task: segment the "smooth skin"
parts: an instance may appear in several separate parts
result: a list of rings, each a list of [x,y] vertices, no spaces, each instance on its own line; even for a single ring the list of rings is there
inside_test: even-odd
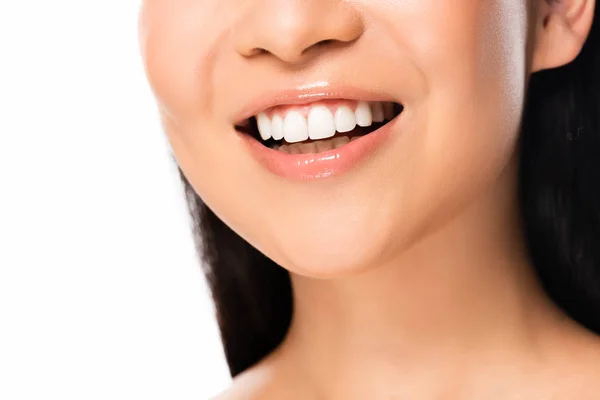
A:
[[[295,309],[289,334],[273,353],[235,379],[231,388],[218,399],[421,399],[600,399],[600,340],[560,312],[539,287],[524,245],[521,221],[517,210],[518,128],[530,73],[567,64],[579,54],[591,27],[595,4],[593,0],[146,0],[140,16],[140,40],[148,78],[156,96],[164,128],[177,162],[198,194],[217,215],[243,238],[291,273]],[[288,89],[317,82],[342,83],[387,94],[405,103],[404,125],[376,156],[344,174],[319,181],[295,182],[281,179],[260,166],[243,147],[234,130],[235,115],[266,89]]]

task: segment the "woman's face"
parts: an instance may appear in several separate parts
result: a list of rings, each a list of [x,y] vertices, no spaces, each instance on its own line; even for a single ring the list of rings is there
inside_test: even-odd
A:
[[[270,258],[290,271],[309,276],[338,276],[378,265],[397,255],[411,243],[448,220],[494,185],[515,151],[527,77],[527,1],[521,0],[149,0],[144,4],[141,16],[142,49],[149,79],[159,103],[165,130],[177,162],[200,197],[229,227]],[[359,102],[366,101],[373,121],[380,119],[378,101],[401,103],[402,112],[383,127],[337,148],[321,143],[327,154],[291,154],[264,146],[255,129],[253,138],[235,128],[254,115],[261,114],[262,134],[282,135],[292,143],[306,137],[350,129],[353,123],[368,125],[369,113]],[[319,153],[319,146],[304,146],[287,146],[287,152]],[[367,132],[382,124],[360,130]]]

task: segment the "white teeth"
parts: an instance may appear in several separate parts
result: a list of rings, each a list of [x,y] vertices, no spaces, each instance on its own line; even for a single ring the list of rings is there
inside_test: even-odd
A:
[[[275,115],[272,120],[272,135],[273,139],[278,140],[279,140],[283,139],[284,135],[283,120],[279,115]]]
[[[336,125],[334,122],[334,118],[330,110],[324,106],[315,106],[310,109],[308,117],[308,131],[310,139],[314,140],[328,138],[334,136],[336,131]]]
[[[357,124],[362,127],[369,127],[372,123],[372,113],[368,103],[362,101],[358,103],[358,106],[355,112]]]
[[[258,129],[262,139],[266,141],[267,140],[272,137],[272,124],[270,118],[263,112],[262,112],[257,115],[257,121]]]
[[[283,126],[284,136],[286,141],[290,143],[298,142],[306,140],[309,138],[308,131],[307,120],[303,115],[296,111],[289,111],[284,120]]]
[[[299,111],[292,110],[275,114],[270,119],[264,111],[256,115],[256,121],[261,138],[265,141],[271,138],[278,141],[284,139],[289,143],[301,142],[310,139],[317,141],[334,137],[336,132],[344,133],[353,131],[357,126],[368,127],[375,123],[380,123],[394,118],[394,103],[373,101],[374,102],[359,101],[355,110],[348,105],[341,105],[336,109],[319,103],[310,108],[307,118]]]
[[[337,131],[341,133],[352,131],[356,126],[356,117],[354,112],[348,107],[344,106],[338,108],[335,115],[335,126]]]
[[[384,115],[383,104],[380,102],[373,102],[371,104],[372,118],[373,122],[383,122],[385,118],[384,119]]]

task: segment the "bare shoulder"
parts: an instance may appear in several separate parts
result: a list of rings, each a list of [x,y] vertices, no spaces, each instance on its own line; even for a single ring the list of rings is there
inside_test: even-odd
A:
[[[289,392],[290,388],[277,364],[272,357],[266,357],[265,359],[236,376],[233,380],[229,388],[210,400],[280,400],[283,398],[291,400],[296,400]]]
[[[269,399],[268,394],[269,388],[272,384],[269,376],[269,372],[262,366],[255,366],[236,376],[233,380],[229,388],[210,400],[248,400]]]

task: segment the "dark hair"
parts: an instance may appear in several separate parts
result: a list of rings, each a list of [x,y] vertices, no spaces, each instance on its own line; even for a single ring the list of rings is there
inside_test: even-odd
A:
[[[600,186],[600,114],[600,50],[599,15],[595,13],[592,29],[581,52],[573,62],[560,68],[533,73],[529,82],[518,144],[520,148],[519,199],[530,256],[540,280],[551,299],[574,319],[593,332],[600,333]],[[260,360],[280,344],[288,329],[293,309],[289,273],[264,255],[235,233],[205,205],[179,168],[192,220],[197,249],[201,258],[216,307],[217,317],[231,375],[235,376]]]

